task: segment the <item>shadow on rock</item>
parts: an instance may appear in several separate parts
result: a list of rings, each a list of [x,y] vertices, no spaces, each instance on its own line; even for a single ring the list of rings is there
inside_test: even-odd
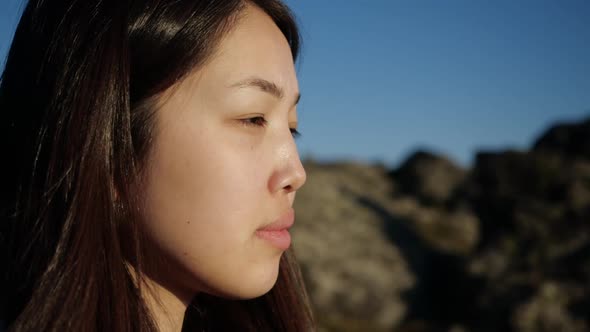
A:
[[[404,324],[412,325],[414,321],[429,322],[430,327],[426,330],[431,331],[440,329],[445,330],[458,323],[472,324],[472,320],[476,317],[473,304],[478,290],[481,286],[481,280],[469,276],[466,272],[466,265],[467,261],[465,257],[443,253],[429,247],[415,231],[410,220],[404,219],[396,216],[369,198],[358,195],[357,199],[360,204],[374,211],[383,221],[384,228],[383,230],[390,240],[398,247],[416,278],[416,286],[404,294],[404,298],[409,307],[408,313]]]

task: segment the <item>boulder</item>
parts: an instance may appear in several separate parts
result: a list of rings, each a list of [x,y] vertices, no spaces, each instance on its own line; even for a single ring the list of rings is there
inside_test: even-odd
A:
[[[553,126],[543,134],[536,141],[533,146],[533,151],[549,152],[556,153],[562,156],[570,158],[580,158],[590,160],[590,118],[582,122],[576,123],[562,123]]]
[[[466,179],[467,172],[455,164],[447,158],[424,151],[418,151],[413,154],[397,169],[390,172],[389,175],[399,187],[400,193],[413,196],[417,198],[423,203],[429,205],[442,205],[450,201],[459,185]]]
[[[413,285],[415,279],[398,247],[390,242],[383,230],[385,226],[379,214],[359,201],[358,194],[369,195],[387,195],[391,189],[382,168],[348,163],[327,165],[306,165],[308,182],[297,194],[295,208],[297,218],[293,228],[294,250],[300,262],[310,297],[320,324],[324,331],[390,331],[401,323],[407,309],[401,294]]]

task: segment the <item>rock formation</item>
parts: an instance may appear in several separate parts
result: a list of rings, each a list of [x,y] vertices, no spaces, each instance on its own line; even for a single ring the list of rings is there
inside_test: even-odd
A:
[[[346,162],[329,164],[307,163],[308,181],[299,193],[296,202],[297,223],[293,230],[294,243],[322,331],[573,331],[590,331],[590,119],[582,123],[557,125],[541,136],[529,151],[479,152],[472,170],[464,170],[446,158],[426,151],[418,151],[397,169],[389,170],[382,166]]]

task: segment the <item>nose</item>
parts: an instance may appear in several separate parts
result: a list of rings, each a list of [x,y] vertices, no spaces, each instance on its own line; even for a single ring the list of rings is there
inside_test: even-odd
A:
[[[289,139],[279,146],[276,151],[276,166],[269,181],[269,190],[273,193],[282,191],[289,193],[297,191],[306,181],[306,173],[299,156],[295,142],[290,133],[289,134]]]
[[[292,168],[290,168],[289,175],[286,177],[287,179],[282,186],[282,189],[288,192],[296,192],[299,188],[303,186],[306,181],[307,176],[304,168],[297,152],[295,158],[294,157]]]

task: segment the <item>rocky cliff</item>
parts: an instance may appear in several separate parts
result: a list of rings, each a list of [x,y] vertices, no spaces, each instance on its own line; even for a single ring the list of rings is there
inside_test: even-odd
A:
[[[307,161],[308,182],[298,194],[296,205],[297,222],[293,230],[294,243],[322,331],[569,331],[590,331],[590,119],[581,123],[556,125],[539,138],[529,151],[479,152],[472,170],[463,169],[444,157],[419,150],[398,168],[390,171],[381,165],[366,165],[355,163],[320,164]]]

